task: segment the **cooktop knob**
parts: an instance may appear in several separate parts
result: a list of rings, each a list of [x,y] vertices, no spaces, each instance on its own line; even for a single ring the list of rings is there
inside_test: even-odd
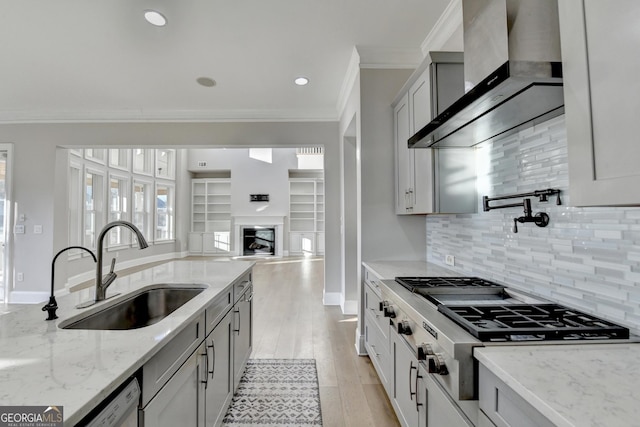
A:
[[[389,306],[384,307],[383,311],[384,313],[384,317],[395,318],[396,316],[396,314],[394,309],[392,306],[388,305]]]
[[[411,335],[412,333],[411,327],[408,321],[405,320],[400,322],[397,325],[397,329],[399,334],[407,335]]]
[[[425,343],[418,345],[418,360],[423,360],[421,361],[427,360],[427,357],[431,355],[435,355],[431,345],[426,343]]]
[[[448,370],[443,357],[441,354],[427,355],[428,367],[428,372],[431,373],[441,375],[448,375]]]

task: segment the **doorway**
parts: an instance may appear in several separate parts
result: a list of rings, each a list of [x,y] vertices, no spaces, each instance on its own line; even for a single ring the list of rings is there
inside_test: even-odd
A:
[[[11,205],[9,196],[11,187],[10,180],[12,147],[8,144],[0,144],[0,302],[4,303],[8,302],[9,285],[11,282],[11,239],[12,233],[10,233],[11,224],[10,213],[11,212],[10,205]]]

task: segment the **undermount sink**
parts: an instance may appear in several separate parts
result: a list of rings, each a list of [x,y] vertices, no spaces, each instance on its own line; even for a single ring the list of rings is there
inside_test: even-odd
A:
[[[165,285],[155,285],[135,292],[129,296],[94,312],[73,317],[60,323],[59,327],[63,329],[121,330],[136,329],[152,325],[160,321],[205,290],[206,286],[196,285],[183,285],[167,284]]]

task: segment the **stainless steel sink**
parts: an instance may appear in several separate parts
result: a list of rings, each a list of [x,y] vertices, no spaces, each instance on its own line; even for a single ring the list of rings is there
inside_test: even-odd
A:
[[[63,329],[121,330],[137,329],[155,324],[166,317],[203,291],[207,287],[194,285],[156,285],[139,291],[128,297],[97,311],[70,318],[60,323],[59,327]]]

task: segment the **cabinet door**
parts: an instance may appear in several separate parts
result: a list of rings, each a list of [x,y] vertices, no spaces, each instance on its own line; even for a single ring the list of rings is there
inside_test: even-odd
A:
[[[193,232],[188,234],[188,249],[190,253],[202,254],[203,250],[203,233],[198,232],[194,233]]]
[[[141,411],[141,422],[143,427],[197,427],[204,426],[204,395],[201,390],[201,385],[205,378],[201,363],[204,358],[204,345],[191,355],[165,385]]]
[[[637,28],[640,15],[640,3],[634,0],[621,0],[613,2],[605,2],[597,0],[564,0],[558,2],[560,23],[563,63],[563,79],[565,102],[565,116],[567,131],[571,204],[578,206],[631,205],[640,205],[640,146],[637,142],[637,113],[640,109],[640,80],[636,77],[640,60],[636,52],[640,51],[640,40],[637,36]]]
[[[416,356],[412,350],[402,337],[394,331],[390,333],[392,338],[393,346],[394,390],[393,397],[399,421],[403,427],[413,427],[418,426],[418,407],[416,401],[416,377],[418,374],[418,362]]]
[[[425,369],[421,367],[418,374],[417,383],[417,397],[419,413],[419,423],[420,427],[442,426],[451,427],[473,427],[474,425],[457,407],[441,386],[427,373]]]
[[[406,214],[411,213],[411,193],[410,195],[413,170],[413,161],[407,143],[410,136],[410,124],[409,97],[407,93],[402,99],[394,108],[394,131],[396,162],[396,214]]]
[[[238,385],[249,357],[252,350],[252,324],[253,290],[251,285],[237,303],[233,311],[233,344],[234,350],[233,354],[234,386],[234,391]]]
[[[231,310],[219,323],[205,341],[207,348],[208,365],[207,380],[205,391],[206,426],[220,426],[231,400],[233,394],[232,367],[231,359],[232,355],[232,325],[233,313]]]

